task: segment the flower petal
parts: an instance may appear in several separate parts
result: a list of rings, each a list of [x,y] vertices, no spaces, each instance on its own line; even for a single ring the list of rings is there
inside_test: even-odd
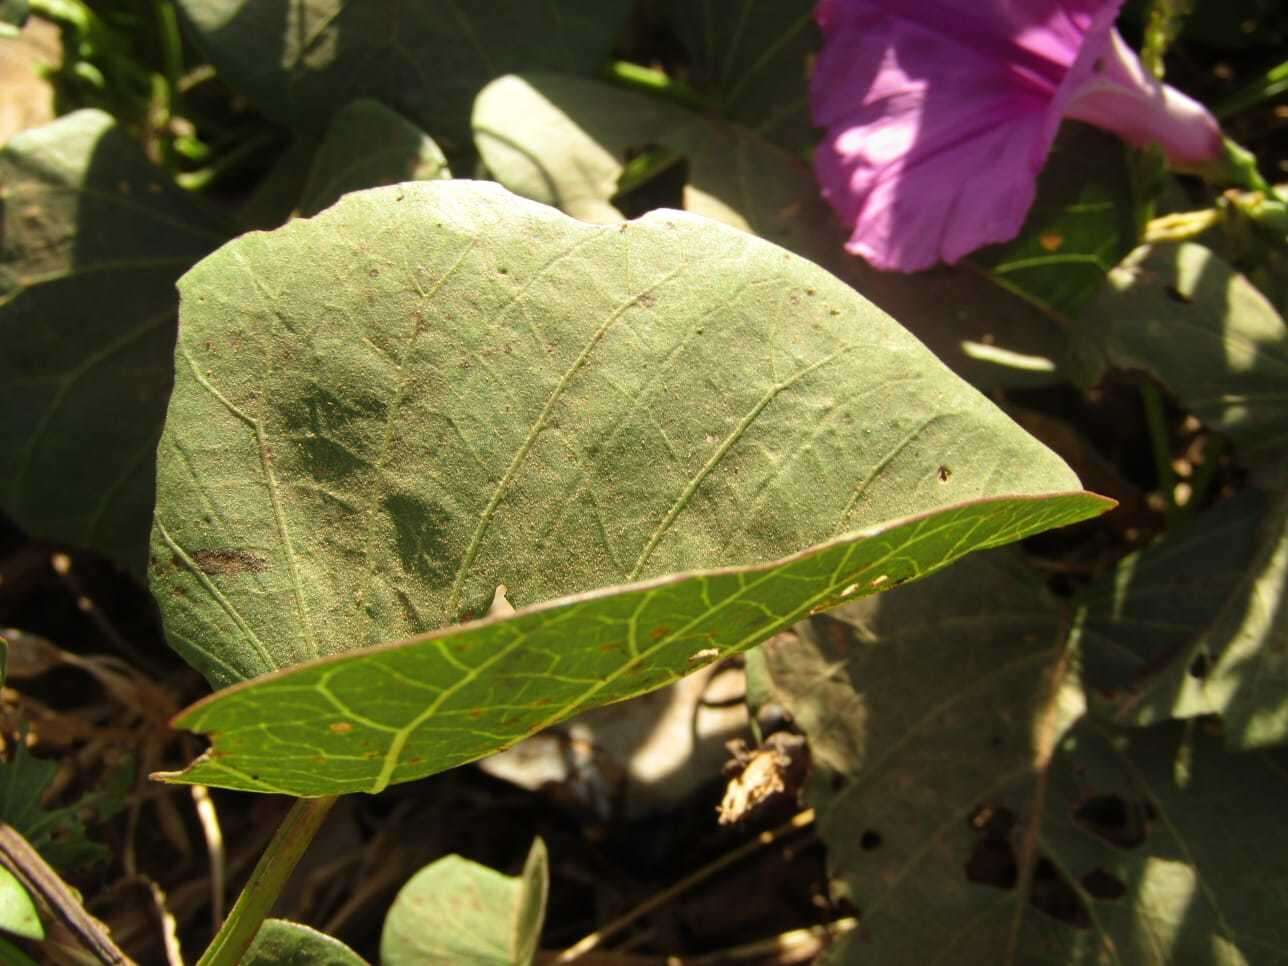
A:
[[[1035,192],[1036,177],[1059,128],[1062,105],[1075,94],[1068,84],[1070,73],[1088,74],[1108,45],[1112,22],[1124,0],[1031,0],[1025,1],[927,0],[913,4],[884,0],[822,0],[816,11],[826,39],[812,78],[811,101],[815,122],[829,129],[815,156],[815,170],[824,195],[853,232],[846,247],[878,267],[909,271],[956,259],[983,245],[1009,239],[1019,232]]]

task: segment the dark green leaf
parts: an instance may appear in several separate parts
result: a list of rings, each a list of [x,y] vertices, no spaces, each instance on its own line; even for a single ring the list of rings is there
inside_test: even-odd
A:
[[[41,804],[41,797],[58,769],[56,761],[35,758],[26,749],[25,744],[15,743],[10,760],[0,763],[0,820],[11,825],[53,866],[61,870],[72,870],[102,861],[108,854],[104,847],[88,839],[79,806],[47,808]]]
[[[1123,142],[1111,135],[1082,124],[1065,124],[1039,176],[1037,196],[1019,236],[1013,241],[981,251],[971,259],[991,272],[996,282],[1060,316],[1069,318],[1085,306],[1104,286],[1107,273],[1136,245],[1139,235],[1135,219],[1129,174]]]
[[[1282,642],[1288,641],[1288,607],[1283,596],[1288,585],[1288,496],[1269,499],[1254,490],[1201,516],[1197,522],[1127,559],[1088,596],[1084,630],[1085,676],[1092,695],[1100,700],[1099,710],[1116,721],[1147,724],[1175,717],[1222,714],[1226,741],[1234,748],[1249,749],[1288,741],[1288,663]]]
[[[468,118],[472,98],[486,82],[509,71],[537,69],[591,73],[604,63],[632,5],[628,0],[551,0],[541,3],[511,0],[445,5],[382,0],[348,3],[336,0],[179,0],[178,5],[222,79],[252,99],[265,114],[291,127],[320,134],[337,107],[359,97],[372,97],[388,105],[429,133],[453,156],[468,146]]]
[[[154,455],[172,379],[176,302],[174,283],[184,270],[223,239],[213,219],[169,183],[105,113],[82,111],[15,137],[0,153],[0,181],[3,185],[0,263],[0,374],[7,400],[0,410],[0,508],[34,536],[81,545],[104,554],[142,575],[153,500]]]
[[[622,219],[611,203],[629,152],[654,144],[684,156],[690,172],[684,208],[762,236],[824,266],[899,320],[958,373],[979,386],[1044,384],[1054,381],[1065,351],[1065,335],[1056,323],[1020,299],[1001,290],[975,269],[941,269],[912,276],[877,271],[842,250],[843,238],[806,164],[742,127],[693,113],[676,105],[583,79],[548,75],[503,78],[486,87],[476,102],[473,122],[478,149],[490,171],[511,191],[560,208],[577,218],[605,223]]]
[[[1110,274],[1110,284],[1078,324],[1076,336],[1082,354],[1104,366],[1149,372],[1208,426],[1231,436],[1243,460],[1259,465],[1281,462],[1288,431],[1288,330],[1275,308],[1245,279],[1202,245],[1140,247]]]
[[[263,923],[252,944],[240,961],[241,966],[367,966],[366,961],[343,943],[332,937],[303,924],[276,919],[268,919]]]
[[[1176,724],[1129,731],[1100,729],[1084,713],[1073,619],[1008,554],[974,556],[946,574],[858,603],[799,628],[800,640],[773,640],[763,649],[773,697],[794,713],[810,738],[819,772],[809,787],[832,870],[861,914],[857,936],[832,949],[828,962],[919,964],[932,961],[1069,964],[1170,962],[1227,964],[1272,961],[1288,940],[1278,897],[1288,885],[1288,866],[1276,857],[1288,851],[1277,802],[1288,789],[1284,755],[1228,754],[1205,731]]]
[[[811,122],[808,99],[809,60],[819,47],[820,37],[814,18],[814,0],[779,0],[768,4],[745,0],[709,0],[700,4],[687,0],[671,0],[665,7],[667,20],[689,54],[685,72],[688,83],[719,107],[722,116],[743,124],[773,142],[793,150],[810,147],[818,135]]]
[[[430,966],[434,964],[475,964],[479,966],[528,966],[535,956],[544,919],[548,881],[548,865],[545,845],[539,837],[533,844],[521,874],[512,878],[456,855],[447,856],[422,869],[400,891],[386,918],[381,943],[381,966]]]
[[[305,216],[313,215],[334,203],[344,194],[356,190],[414,180],[428,180],[451,177],[446,161],[435,143],[419,129],[376,101],[358,100],[346,106],[335,115],[315,156],[300,206],[300,213]]]

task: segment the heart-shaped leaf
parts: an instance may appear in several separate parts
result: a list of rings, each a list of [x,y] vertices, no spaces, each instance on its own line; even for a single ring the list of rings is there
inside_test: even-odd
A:
[[[419,966],[430,963],[467,963],[479,966],[529,966],[536,953],[544,920],[549,873],[545,844],[539,838],[534,841],[522,872],[514,878],[453,854],[426,866],[403,886],[388,913],[381,938],[381,966]]]
[[[219,733],[221,747],[205,766],[244,787],[322,794],[330,781],[369,790],[478,757],[574,710],[640,693],[681,676],[696,653],[741,650],[811,608],[846,597],[858,576],[910,579],[972,550],[1098,513],[1108,502],[1082,493],[1065,465],[952,373],[895,323],[817,266],[752,236],[681,212],[659,212],[624,226],[590,226],[481,182],[423,182],[351,195],[318,217],[232,242],[184,277],[177,383],[160,449],[152,577],[171,642],[216,683],[228,684],[312,659],[413,636],[484,613],[500,583],[519,606],[667,574],[725,565],[747,568],[908,514],[955,510],[892,528],[878,540],[843,542],[812,558],[561,605],[559,610],[458,631],[470,638],[364,654],[358,665],[313,666],[320,678],[278,678],[321,716],[297,731],[304,705],[265,714],[257,686],[216,700],[182,722]],[[261,769],[266,744],[236,737],[248,713],[309,745],[302,757]],[[443,742],[447,711],[480,717],[472,740]],[[329,734],[343,741],[320,756],[314,741]],[[338,771],[325,776],[318,761],[333,751]],[[622,615],[652,607],[648,626]],[[385,709],[367,716],[374,686]],[[378,666],[396,653],[394,679]]]
[[[154,457],[173,374],[177,277],[226,237],[215,218],[165,180],[126,133],[101,111],[85,110],[16,136],[0,153],[3,204],[0,208],[0,377],[7,399],[0,411],[0,508],[34,536],[94,549],[143,576],[153,497]]]
[[[494,176],[513,192],[556,206],[578,218],[607,224],[623,218],[612,204],[627,155],[644,146],[657,145],[686,160],[689,172],[683,208],[757,234],[825,267],[899,320],[959,374],[980,386],[1046,384],[1054,380],[1065,351],[1066,338],[1059,325],[1026,302],[998,288],[976,269],[940,269],[911,276],[875,270],[842,249],[843,237],[806,164],[746,128],[686,110],[678,105],[581,78],[538,74],[500,78],[482,90],[476,100],[472,124],[479,153]]]
[[[829,952],[828,962],[914,964],[940,960],[998,963],[1195,962],[1229,964],[1258,961],[1288,941],[1278,897],[1288,885],[1288,867],[1276,859],[1288,846],[1277,803],[1285,789],[1285,754],[1229,754],[1213,735],[1175,723],[1127,731],[1100,727],[1086,715],[1078,675],[1076,621],[1011,554],[976,555],[944,575],[855,604],[800,626],[797,640],[784,635],[761,648],[771,696],[793,713],[809,737],[819,771],[809,785],[832,870],[861,914],[859,931]]]

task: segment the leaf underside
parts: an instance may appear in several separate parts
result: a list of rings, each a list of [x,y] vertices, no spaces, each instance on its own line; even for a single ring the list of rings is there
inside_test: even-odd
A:
[[[174,395],[160,448],[151,577],[171,641],[216,684],[227,685],[312,660],[424,634],[482,614],[500,583],[519,607],[619,584],[720,566],[753,567],[856,531],[919,514],[955,509],[949,540],[888,561],[888,578],[917,576],[967,551],[1096,514],[1107,502],[1084,494],[1065,464],[949,371],[898,325],[819,267],[745,233],[681,212],[657,212],[626,225],[590,226],[481,182],[416,183],[351,195],[321,216],[228,244],[181,279],[181,333]],[[605,602],[487,626],[487,660],[462,659],[435,642],[410,647],[424,668],[395,690],[372,652],[341,677],[387,692],[359,751],[338,753],[331,777],[319,771],[315,742],[333,726],[354,739],[366,702],[333,704],[309,682],[309,724],[298,732],[288,710],[254,709],[264,728],[283,724],[308,750],[265,770],[248,732],[239,739],[213,716],[221,697],[182,723],[220,734],[201,781],[226,768],[235,786],[323,795],[333,781],[370,791],[495,751],[560,714],[649,690],[684,674],[695,651],[744,649],[842,590],[885,555],[876,544],[863,551],[830,550],[817,586],[780,587],[767,599],[743,596],[735,577],[695,578],[694,588],[722,580],[721,589],[649,595],[665,613],[648,624],[658,637],[625,645],[619,605]],[[471,743],[434,735],[448,709],[488,717]],[[536,678],[525,690],[497,675],[511,665]],[[732,600],[754,612],[715,627]],[[244,708],[264,681],[225,699]]]

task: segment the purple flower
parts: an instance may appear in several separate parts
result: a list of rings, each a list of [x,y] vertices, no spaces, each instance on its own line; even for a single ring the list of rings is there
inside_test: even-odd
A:
[[[1018,233],[1034,197],[1037,176],[1065,116],[1109,129],[1134,145],[1159,144],[1174,164],[1192,166],[1220,157],[1223,139],[1217,123],[1201,105],[1151,77],[1112,27],[1122,0],[823,0],[815,12],[826,38],[812,77],[811,104],[815,123],[828,130],[815,155],[815,173],[825,196],[852,233],[845,247],[879,268],[912,271],[955,260],[986,244],[1008,240]]]

